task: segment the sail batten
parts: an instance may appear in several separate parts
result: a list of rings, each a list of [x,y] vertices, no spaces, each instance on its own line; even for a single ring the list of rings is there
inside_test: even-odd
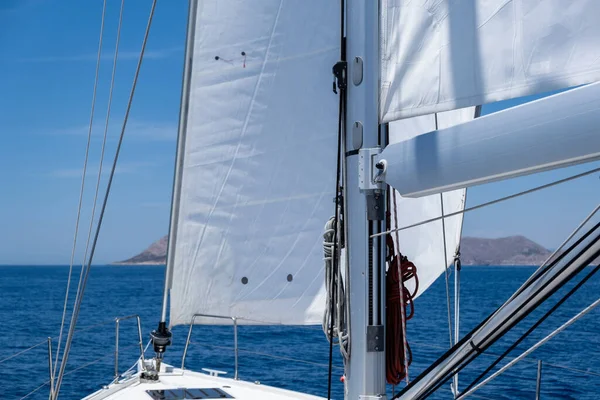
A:
[[[335,181],[335,155],[337,132],[337,97],[331,91],[331,67],[339,58],[339,28],[337,5],[315,0],[304,2],[284,2],[272,0],[258,2],[210,0],[196,3],[188,103],[181,168],[180,191],[175,218],[176,240],[171,247],[170,325],[188,324],[196,313],[239,318],[239,323],[257,323],[302,325],[321,323],[325,301],[322,246],[323,225],[334,211]],[[230,323],[225,319],[196,318],[194,323]]]
[[[597,17],[600,13],[600,3],[594,0],[556,0],[536,1],[514,0],[479,0],[465,1],[443,0],[385,0],[382,12],[381,106],[380,119],[384,122],[420,115],[472,106],[563,89],[600,80],[600,54],[597,44],[600,40],[600,27],[597,23]]]

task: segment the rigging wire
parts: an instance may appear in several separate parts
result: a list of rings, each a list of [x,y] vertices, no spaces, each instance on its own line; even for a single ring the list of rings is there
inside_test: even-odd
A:
[[[600,265],[596,267],[582,279],[565,295],[553,306],[521,336],[510,346],[483,372],[470,384],[466,387],[465,391],[469,390],[473,387],[489,372],[513,350],[539,326],[553,313],[600,269]]]
[[[557,261],[553,257],[558,254],[571,239],[579,232],[596,213],[600,210],[600,203],[592,211],[575,229],[562,243],[542,264],[509,299],[508,302],[514,298],[530,285],[530,283],[537,279],[547,272],[546,266],[551,262]]]
[[[443,193],[439,193],[440,203],[441,218],[443,245],[443,254],[444,256],[443,263],[445,282],[446,303],[447,313],[447,318],[450,349],[457,342],[458,338],[456,335],[453,342],[452,329],[452,324],[450,298],[449,270],[447,252],[446,229],[445,223],[444,202]],[[435,129],[439,130],[437,113],[434,113]],[[453,388],[454,393],[457,393],[457,388]]]
[[[81,286],[84,273],[85,263],[88,254],[91,237],[93,231],[94,221],[97,203],[103,168],[104,158],[111,112],[112,103],[116,72],[118,57],[121,32],[123,18],[124,4],[125,0],[121,0],[115,47],[109,92],[108,102],[102,143],[97,177],[90,221],[86,243],[78,285],[77,292],[75,293],[79,293]],[[56,358],[53,371],[53,378],[55,378],[61,341],[59,340],[57,347]]]
[[[340,215],[339,215],[341,191],[342,153],[346,122],[346,82],[341,85],[339,79],[337,85],[340,90],[339,97],[337,150],[336,161],[335,203],[333,228],[338,228]],[[331,321],[329,329],[329,336],[331,339],[329,342],[329,359],[328,376],[327,399],[331,399],[333,367],[333,351],[334,317],[335,305],[332,298],[330,307]],[[345,0],[340,0],[340,62],[345,63],[346,59],[345,15]],[[338,251],[339,232],[334,237],[332,267],[332,277],[338,276],[339,262]],[[347,80],[347,68],[346,71],[342,71],[342,79]],[[333,88],[336,93],[336,83],[334,79]],[[334,287],[332,278],[331,293],[333,293]],[[338,63],[334,68],[334,73]]]
[[[331,295],[334,296],[331,300],[330,309],[331,318],[328,335],[331,339],[329,342],[329,362],[327,398],[331,400],[331,393],[333,366],[333,340],[335,320],[335,297],[333,293],[335,289],[334,280],[338,276],[339,264],[339,249],[338,244],[340,231],[333,234],[332,265],[332,277],[330,291]],[[335,200],[335,211],[333,223],[333,227],[337,228],[339,223],[340,217],[339,213],[340,203],[341,156],[342,152],[342,137],[345,130],[345,99],[345,89],[340,89],[338,132],[337,157],[337,162]]]
[[[58,362],[67,312],[69,294],[72,277],[74,261],[82,207],[86,176],[93,125],[98,83],[104,32],[107,1],[104,0],[102,14],[96,65],[89,124],[87,140],[82,175],[75,226],[75,230],[72,249],[69,266],[69,270],[60,328],[59,332],[59,336],[54,365],[54,372]]]
[[[449,340],[450,347],[451,349],[455,342],[456,344],[457,338],[453,341],[452,330],[452,324],[450,298],[449,278],[447,250],[446,233],[443,193],[439,193],[440,200],[441,218],[442,228],[443,248],[443,252],[444,258],[443,263],[445,282],[446,303],[447,313],[447,317]],[[436,131],[437,129],[437,113],[436,116]],[[457,388],[454,388],[455,393]]]
[[[470,395],[477,390],[482,387],[514,365],[515,364],[523,359],[558,334],[591,311],[600,304],[600,299],[598,299],[591,304],[545,337],[532,346],[527,350],[517,357],[486,379],[462,394],[461,394],[459,398],[464,398]],[[585,371],[572,369],[578,372],[588,373],[594,375],[600,375]],[[560,368],[570,369],[562,366],[557,366]],[[548,363],[543,364],[552,365]]]
[[[600,372],[597,372],[569,367],[565,365],[557,364],[548,362],[541,359],[532,359],[522,358],[519,360],[526,363],[535,364],[537,365],[538,361],[543,361],[544,366],[550,366],[555,368],[562,369],[583,375],[587,375],[600,377]],[[412,341],[420,346],[436,349],[447,351],[447,347],[419,341]],[[481,356],[492,357],[497,357],[501,354],[490,352],[481,353]],[[506,356],[512,361],[520,356],[514,357]]]
[[[48,343],[48,342],[47,338],[46,340],[31,346],[27,348],[17,352],[0,360],[0,364],[5,362],[18,356],[36,348],[40,346]]]
[[[442,227],[443,247],[443,251],[444,257],[443,264],[445,279],[446,302],[447,310],[448,330],[449,336],[449,340],[450,348],[453,346],[452,329],[451,308],[450,303],[449,275],[447,261],[448,260],[447,253],[446,231],[445,224],[444,202],[443,197],[443,193],[439,194],[440,199],[441,219]],[[435,126],[435,130],[438,130],[438,120],[437,113],[434,113]]]
[[[574,175],[546,184],[542,185],[523,191],[487,202],[474,206],[466,208],[462,210],[445,215],[445,218],[463,214],[472,211],[508,200],[558,185],[573,180],[595,173],[600,171],[600,167],[599,167]],[[399,228],[391,229],[390,230],[370,235],[371,238],[388,234],[397,231],[401,231],[437,221],[442,219],[442,216],[429,219]]]
[[[87,264],[80,292],[77,297],[72,314],[71,321],[66,343],[55,390],[56,398],[58,397],[71,345],[79,311],[89,275],[106,208],[120,152],[122,145],[127,124],[140,71],[152,22],[157,0],[153,0],[150,12],[134,77],[119,138],[102,205]]]
[[[267,353],[244,349],[239,348],[238,352],[256,355],[268,358],[290,361],[316,366],[329,368],[329,363],[322,363],[306,360],[290,357],[276,355]],[[229,346],[221,346],[212,344],[205,341],[191,341],[190,343],[195,345],[217,349],[224,350],[235,350],[235,347]],[[343,370],[345,368],[341,366],[333,365],[334,368]]]
[[[600,240],[600,234],[595,233],[600,227],[600,222],[587,231],[560,256],[551,263],[555,266],[566,254],[577,253],[564,266],[560,267],[554,275],[542,283],[524,302],[517,310],[513,311],[502,320],[501,324],[497,329],[480,339],[480,345],[467,353],[460,359],[453,363],[458,366],[436,379],[435,383],[427,389],[419,398],[424,398],[436,390],[442,385],[454,374],[459,372],[481,353],[485,351],[497,340],[499,336],[493,336],[511,329],[531,312],[535,308],[545,301],[584,268],[583,264],[590,262],[596,257],[588,257],[580,260],[593,245]],[[414,381],[399,394],[393,398],[397,398],[424,378],[430,372],[452,356],[453,351],[449,350],[431,365]],[[478,331],[494,316],[509,303],[505,303],[486,318],[468,334],[461,339],[454,348],[467,344]],[[578,266],[550,289],[545,291],[560,275],[569,270],[575,262]],[[544,292],[542,297],[530,304],[534,298]],[[519,311],[523,311],[523,307],[529,307],[528,311],[519,315]],[[581,248],[582,243],[586,243],[592,237],[591,241]]]
[[[64,373],[64,377],[70,375],[80,370],[88,367],[92,365],[96,364],[105,359],[109,357],[115,355],[111,353],[108,353],[94,360],[84,364],[74,369]],[[37,392],[45,386],[50,385],[51,380],[48,380],[43,383],[19,399],[22,400],[28,398]],[[135,344],[123,347],[121,350],[127,350],[139,346],[137,343]]]

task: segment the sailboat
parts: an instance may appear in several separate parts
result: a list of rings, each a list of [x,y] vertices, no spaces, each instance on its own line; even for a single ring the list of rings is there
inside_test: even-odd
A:
[[[407,378],[409,359],[405,326],[413,301],[460,259],[460,239],[467,187],[600,159],[600,83],[600,28],[596,20],[600,7],[594,0],[478,0],[462,1],[440,0],[307,0],[303,1],[191,0],[190,5],[163,307],[159,325],[151,334],[155,356],[147,360],[142,353],[134,372],[122,376],[84,399],[314,399],[318,397],[220,376],[219,371],[195,372],[167,364],[172,326],[203,324],[248,324],[323,325],[329,340],[338,344],[344,360],[345,399],[386,399],[386,379],[397,384]],[[582,233],[541,267],[515,294],[476,328],[461,338],[456,331],[453,347],[393,397],[403,399],[427,398],[600,254],[598,224]],[[481,104],[574,87],[584,86],[480,118]],[[57,380],[51,383],[51,399],[57,399],[78,314],[75,309]],[[455,398],[463,396],[454,382]],[[393,272],[398,280],[389,284]],[[393,300],[385,292],[398,294]]]

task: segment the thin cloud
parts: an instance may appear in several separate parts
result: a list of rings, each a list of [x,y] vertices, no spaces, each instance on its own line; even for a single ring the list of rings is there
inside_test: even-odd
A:
[[[148,169],[156,166],[156,164],[147,162],[133,162],[129,163],[123,163],[117,166],[115,170],[115,174],[136,174]],[[57,169],[48,173],[49,177],[60,178],[81,178],[83,170],[83,166],[75,168],[71,168]],[[86,179],[93,177],[97,177],[99,165],[88,165],[86,172]],[[102,178],[108,177],[111,167],[110,163],[106,163],[103,165]]]
[[[125,135],[125,139],[160,141],[175,141],[177,137],[177,126],[170,123],[142,121],[130,120],[127,125]],[[50,134],[57,135],[88,136],[88,126],[80,126],[71,128],[55,130],[49,132]],[[117,139],[120,134],[122,127],[121,122],[109,124],[108,135],[109,140]],[[97,139],[101,139],[104,133],[104,126],[99,122],[94,128],[92,134],[93,138]]]
[[[15,59],[16,62],[29,63],[48,63],[71,62],[88,62],[97,60],[97,53],[88,53],[90,54],[68,55],[61,55],[45,56],[18,58]],[[156,60],[169,58],[179,54],[183,51],[183,47],[173,47],[170,48],[150,50],[146,50],[144,54],[144,59],[151,59]],[[139,60],[139,51],[132,50],[134,51],[119,51],[118,59],[124,61]],[[113,59],[114,50],[103,50],[101,57],[101,61],[112,61]]]

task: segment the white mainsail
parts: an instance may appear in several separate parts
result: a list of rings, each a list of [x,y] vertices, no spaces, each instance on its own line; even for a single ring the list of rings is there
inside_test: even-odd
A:
[[[462,230],[463,214],[445,218],[446,248],[446,259],[444,263],[444,240],[441,220],[397,232],[399,241],[397,248],[417,266],[419,285],[415,298],[425,292],[453,261],[460,244],[460,239]],[[476,107],[471,107],[463,109],[443,112],[436,115],[427,115],[396,121],[389,124],[389,145],[407,140],[429,131],[446,128],[472,120],[476,115]],[[442,216],[441,200],[439,194],[416,199],[401,197],[400,193],[396,192],[396,213],[391,209],[392,227],[399,228]],[[464,210],[466,196],[466,188],[443,193],[444,209],[444,215]],[[411,293],[414,288],[414,280],[409,280],[406,285]],[[397,213],[397,224],[393,215]],[[396,234],[391,233],[395,241]]]
[[[187,116],[184,125],[180,196],[175,199],[177,212],[172,222],[177,235],[171,248],[170,325],[189,324],[194,313],[201,313],[242,318],[241,323],[321,324],[325,301],[322,244],[323,224],[334,212],[338,99],[331,91],[331,67],[339,58],[339,7],[337,3],[317,0],[292,2],[265,0],[259,2],[210,0],[197,3],[190,78]],[[196,323],[224,323],[220,320],[196,319]]]
[[[472,106],[574,86],[600,80],[600,25],[597,20],[600,13],[600,3],[596,0],[472,0],[466,1],[444,0],[383,0],[381,12],[381,95],[380,118],[385,122],[407,117]]]

